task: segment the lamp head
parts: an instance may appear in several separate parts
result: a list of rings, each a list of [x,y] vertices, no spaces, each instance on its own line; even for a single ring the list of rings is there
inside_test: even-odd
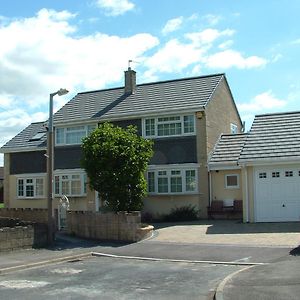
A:
[[[66,89],[61,88],[61,89],[58,90],[57,93],[60,97],[61,96],[67,94],[69,91]]]

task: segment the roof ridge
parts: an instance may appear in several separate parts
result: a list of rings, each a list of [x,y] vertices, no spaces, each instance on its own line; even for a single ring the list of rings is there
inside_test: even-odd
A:
[[[185,77],[181,78],[164,80],[158,81],[149,82],[138,84],[137,83],[137,87],[143,86],[160,84],[165,83],[182,81],[189,80],[193,80],[203,78],[215,77],[219,76],[223,76],[226,74],[224,73],[214,73],[216,74],[200,75],[201,76]],[[85,94],[99,92],[108,91],[113,90],[124,89],[124,86],[118,86],[120,87],[111,88],[107,88],[96,90],[87,91],[83,92],[79,92],[78,94]]]
[[[255,119],[257,117],[269,116],[284,115],[296,114],[300,114],[300,111],[289,111],[285,112],[279,112],[273,113],[261,114],[255,115]]]

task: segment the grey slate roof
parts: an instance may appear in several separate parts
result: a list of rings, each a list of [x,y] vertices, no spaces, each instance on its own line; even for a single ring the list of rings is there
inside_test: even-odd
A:
[[[139,118],[152,113],[178,111],[186,109],[200,109],[206,106],[219,83],[225,76],[224,74],[215,74],[213,75],[203,76],[156,82],[137,85],[135,94],[129,95],[124,95],[124,87],[79,93],[58,111],[54,116],[54,124],[66,122],[104,119],[105,120],[122,118],[123,116]],[[1,150],[5,151],[11,148],[18,148],[19,150],[46,146],[46,135],[41,140],[33,141],[30,140],[35,134],[44,130],[43,123],[34,123],[30,125],[21,132],[2,147]]]
[[[285,159],[284,160],[300,159],[300,112],[289,112],[287,113],[281,113],[260,115],[256,116],[253,123],[240,157],[239,162],[252,161]]]
[[[222,134],[213,151],[209,159],[209,164],[210,166],[225,165],[237,165],[238,161],[239,158],[247,137],[247,134]]]
[[[131,95],[124,95],[124,88],[116,88],[82,93],[78,93],[75,97],[59,110],[54,116],[54,122],[58,123],[68,121],[77,120],[84,120],[97,118],[110,119],[116,119],[124,116],[133,117],[139,117],[162,111],[169,112],[173,110],[192,109],[205,107],[221,79],[224,77],[224,74],[216,74],[214,75],[204,76],[157,82],[137,85],[136,92]]]
[[[32,123],[3,146],[2,147],[1,149],[5,150],[11,148],[17,148],[21,150],[27,148],[25,149],[32,148],[45,148],[46,146],[46,141],[47,137],[46,132],[45,122],[39,122],[35,123]],[[42,132],[46,133],[45,134],[41,139],[35,140],[32,139],[36,134]]]

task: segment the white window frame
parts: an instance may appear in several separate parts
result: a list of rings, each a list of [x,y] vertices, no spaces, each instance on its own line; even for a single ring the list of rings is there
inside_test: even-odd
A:
[[[230,130],[231,134],[237,134],[238,132],[238,126],[236,124],[232,123],[230,125]]]
[[[239,189],[240,187],[240,183],[239,174],[235,174],[237,173],[233,174],[225,174],[225,188],[228,189]],[[233,177],[231,176],[236,176],[237,178],[237,185],[228,185],[227,178],[229,177]]]
[[[88,136],[92,130],[90,130],[94,127],[95,130],[97,128],[97,124],[93,123],[95,124],[79,125],[77,125],[65,127],[56,127],[55,130],[55,144],[56,146],[71,145],[78,145],[82,143],[67,143],[67,134],[71,132],[84,132],[84,134],[83,138]],[[59,143],[57,141],[57,131],[59,130],[63,130],[63,141]],[[83,127],[83,130],[77,130],[75,129],[79,127]],[[75,130],[72,130],[73,129]]]
[[[41,175],[33,174],[35,175],[28,174],[25,175],[19,175],[16,179],[16,194],[18,199],[41,199],[45,198],[45,174]],[[37,195],[37,180],[42,180],[42,193],[41,195]],[[33,186],[33,196],[26,196],[26,186]],[[23,180],[23,195],[20,195],[19,193],[19,189],[20,181]],[[28,180],[32,180],[32,184],[31,182],[30,184],[26,182]]]
[[[82,170],[81,169],[77,169],[75,170],[63,170],[55,171],[54,174],[54,183],[53,188],[54,194],[56,197],[60,197],[63,195],[62,190],[62,188],[63,182],[67,182],[68,187],[68,191],[65,195],[69,197],[85,197],[87,194],[87,186],[86,188],[87,182],[87,177],[86,173]],[[72,175],[76,175],[80,177],[80,193],[76,194],[72,194],[72,181],[78,181],[76,180],[72,180]],[[59,178],[58,185],[58,194],[57,191],[57,178]],[[63,176],[68,176],[68,179],[63,179]]]
[[[198,189],[199,185],[198,180],[198,165],[193,164],[192,166],[187,165],[181,166],[183,165],[153,166],[149,167],[146,174],[147,185],[148,183],[148,172],[153,172],[154,174],[154,188],[155,186],[154,192],[149,192],[148,190],[148,195],[181,195],[198,194]],[[179,175],[172,175],[172,171],[180,171],[180,176],[182,179],[182,192],[171,192],[171,179],[172,177],[176,177]],[[186,172],[187,171],[191,171],[191,170],[195,172],[195,190],[191,191],[187,191]],[[167,177],[168,181],[168,192],[158,192],[158,178],[160,177]],[[165,171],[167,175],[163,176],[158,175],[160,171]]]
[[[164,138],[169,137],[188,136],[195,135],[196,133],[196,123],[195,114],[191,113],[186,113],[188,114],[180,115],[173,115],[151,116],[142,119],[142,127],[143,137],[148,138]],[[173,124],[181,122],[181,132],[180,134],[168,135],[158,135],[158,125],[163,124]],[[188,117],[186,116],[191,116],[193,117],[193,121],[194,127],[192,132],[184,132],[184,117]],[[155,134],[153,135],[146,135],[146,120],[151,120],[149,119],[154,119]],[[163,121],[159,121],[160,118],[169,118],[171,117],[178,117],[181,119],[179,120]]]

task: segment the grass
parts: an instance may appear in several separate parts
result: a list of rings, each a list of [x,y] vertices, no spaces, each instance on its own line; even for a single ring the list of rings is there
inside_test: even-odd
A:
[[[3,208],[4,208],[4,203],[0,203],[0,209]]]

